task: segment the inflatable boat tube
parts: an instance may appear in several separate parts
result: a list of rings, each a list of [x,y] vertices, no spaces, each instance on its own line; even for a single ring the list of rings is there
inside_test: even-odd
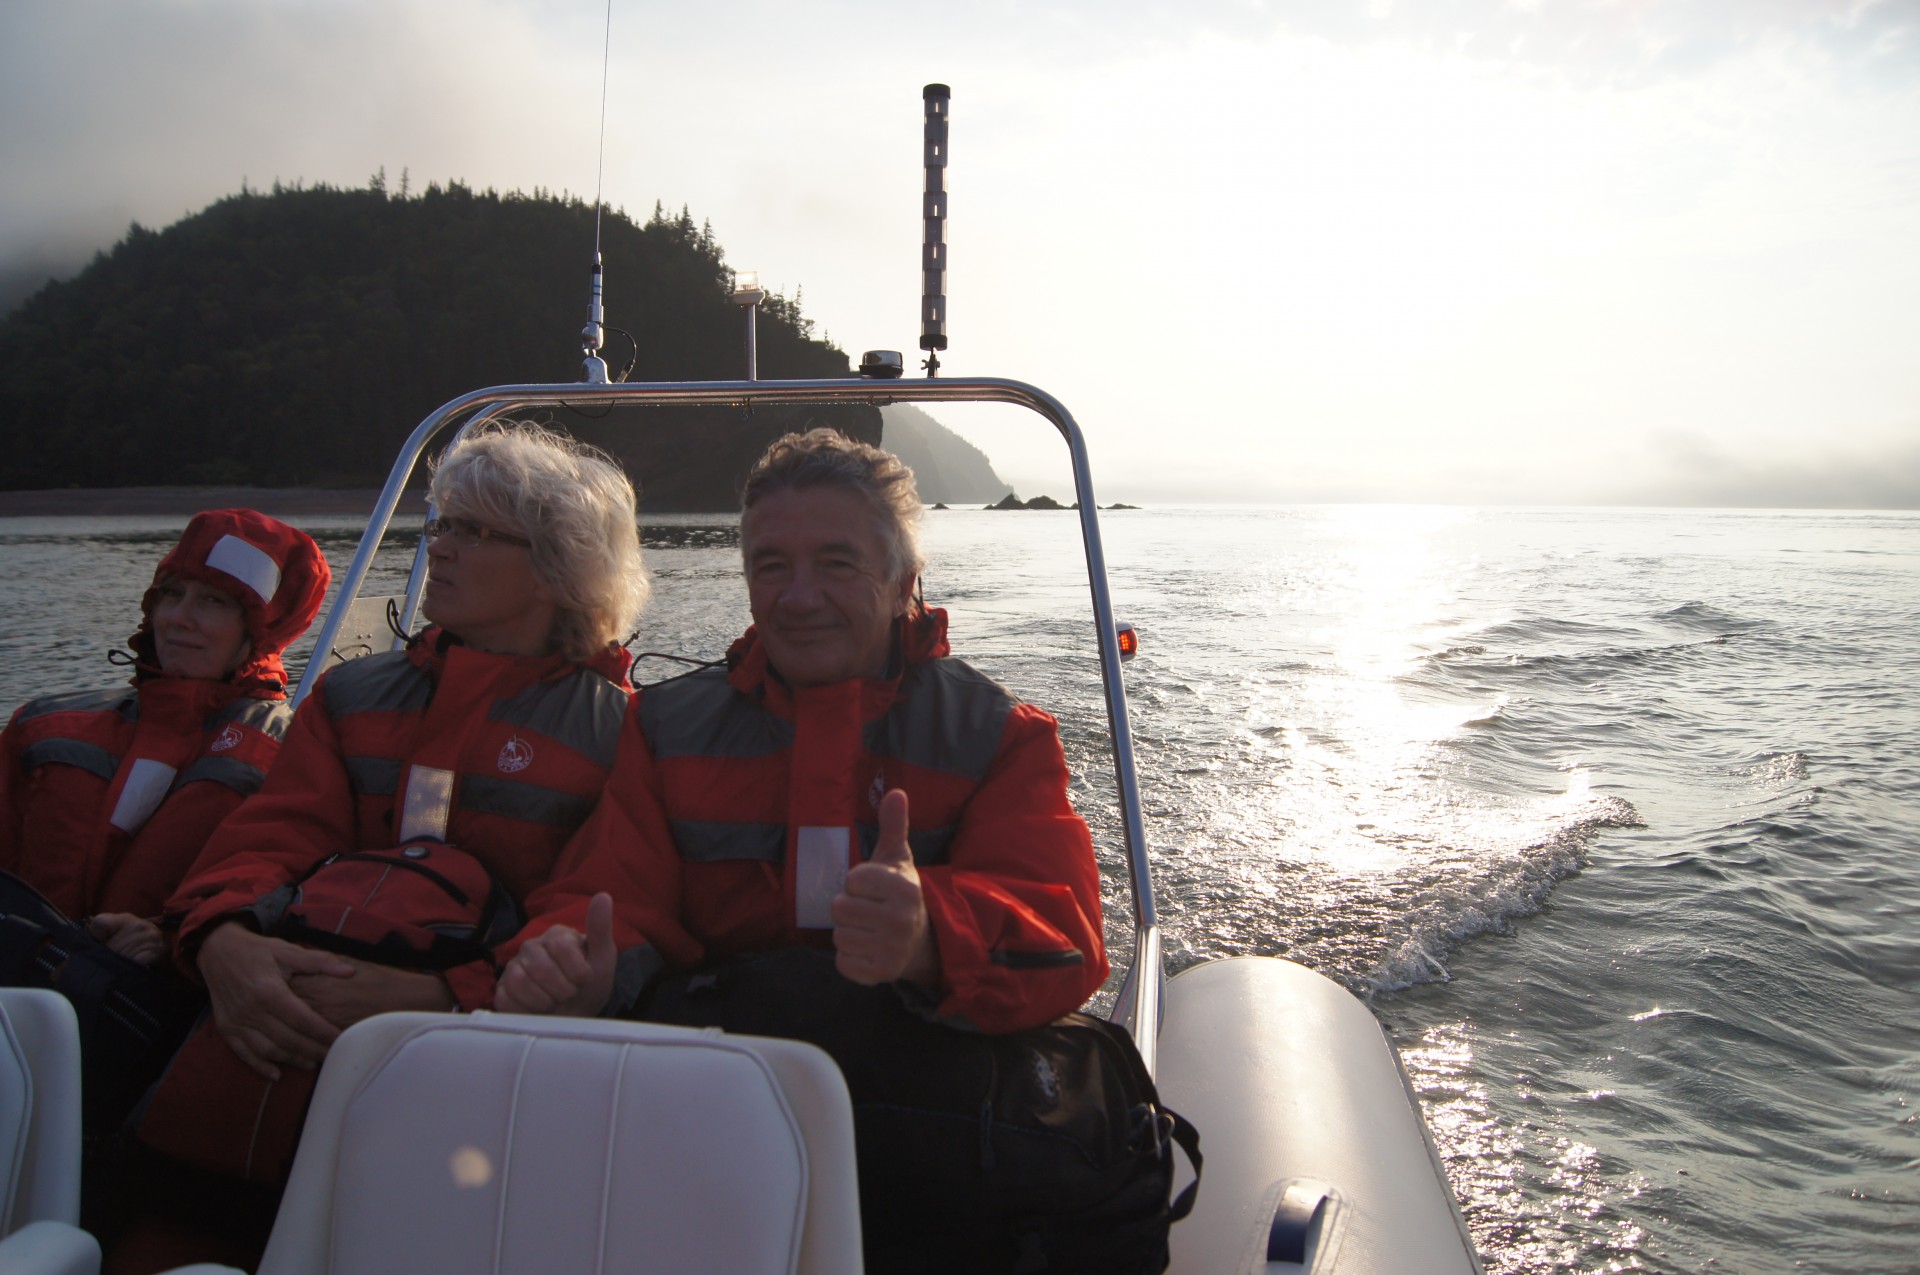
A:
[[[1385,1275],[1480,1275],[1481,1268],[1399,1059],[1384,1030],[1368,1009],[1338,984],[1297,964],[1275,958],[1241,957],[1195,965],[1169,980],[1165,990],[1157,1082],[1163,1101],[1199,1128],[1205,1170],[1194,1213],[1172,1228],[1172,1275]]]

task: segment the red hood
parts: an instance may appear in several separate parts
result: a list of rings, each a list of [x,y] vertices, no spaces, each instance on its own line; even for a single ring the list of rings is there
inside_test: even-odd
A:
[[[901,668],[945,657],[950,654],[947,632],[948,618],[944,609],[927,607],[916,599],[912,613],[895,621],[895,666]],[[765,647],[759,640],[756,627],[751,627],[729,647],[726,657],[730,684],[749,695],[767,683],[770,672]]]
[[[143,674],[158,671],[150,622],[161,581],[169,576],[206,583],[240,599],[251,651],[227,681],[251,694],[284,695],[286,675],[279,655],[305,631],[318,612],[330,582],[330,568],[316,544],[306,533],[261,513],[243,508],[196,513],[172,550],[162,560],[142,601],[142,623],[129,642]]]

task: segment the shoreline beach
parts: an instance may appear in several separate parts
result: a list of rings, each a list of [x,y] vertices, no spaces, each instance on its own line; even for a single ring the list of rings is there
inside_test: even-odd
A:
[[[39,517],[191,514],[206,509],[245,507],[276,516],[331,514],[369,514],[379,495],[378,489],[277,488],[202,486],[169,487],[76,488],[0,491],[0,517]]]

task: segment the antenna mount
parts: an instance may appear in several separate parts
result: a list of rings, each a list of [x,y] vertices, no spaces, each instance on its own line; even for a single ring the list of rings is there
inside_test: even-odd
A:
[[[945,288],[946,252],[944,228],[947,206],[945,172],[948,161],[948,136],[950,87],[936,82],[923,87],[925,188],[923,196],[923,296],[921,308],[922,330],[918,346],[929,354],[922,364],[930,378],[937,375],[940,365],[937,352],[947,349]]]

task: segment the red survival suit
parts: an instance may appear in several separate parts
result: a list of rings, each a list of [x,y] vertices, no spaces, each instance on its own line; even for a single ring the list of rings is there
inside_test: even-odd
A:
[[[934,609],[902,622],[898,676],[794,690],[777,678],[752,628],[728,653],[729,670],[710,669],[645,690],[629,712],[613,777],[592,820],[571,845],[553,881],[530,898],[525,938],[559,922],[583,929],[586,901],[600,889],[614,895],[616,940],[624,950],[616,1006],[659,957],[683,968],[765,949],[832,945],[829,905],[849,867],[873,854],[880,796],[895,786],[909,794],[910,841],[942,967],[937,1016],[985,1032],[1007,1032],[1045,1023],[1080,1005],[1106,978],[1097,870],[1088,829],[1069,803],[1065,762],[1053,717],[1022,702],[947,652],[945,612]]]
[[[422,836],[443,840],[476,856],[517,900],[545,881],[567,840],[591,811],[611,768],[630,691],[628,651],[612,645],[583,666],[563,657],[492,654],[471,650],[435,627],[415,639],[406,651],[372,655],[328,670],[295,716],[280,757],[260,792],[222,825],[166,909],[182,918],[177,951],[186,959],[210,929],[249,910],[261,896],[300,878],[331,853],[392,847]],[[482,1008],[491,1002],[495,970],[484,960],[447,970],[447,981],[463,1008]]]
[[[218,824],[260,786],[290,719],[280,652],[312,622],[330,580],[329,567],[306,534],[250,509],[198,513],[160,565],[142,602],[143,622],[131,640],[136,675],[130,688],[49,696],[20,707],[0,738],[0,868],[22,877],[71,918],[116,911],[155,918]],[[201,581],[241,600],[251,651],[225,681],[167,677],[157,663],[151,616],[164,578]]]

